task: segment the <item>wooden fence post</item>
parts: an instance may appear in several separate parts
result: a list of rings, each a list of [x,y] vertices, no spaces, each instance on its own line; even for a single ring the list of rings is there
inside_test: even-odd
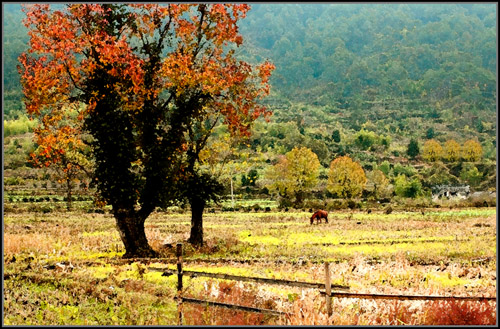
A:
[[[183,283],[182,259],[182,243],[178,243],[177,246],[176,250],[177,262],[177,273],[178,271],[177,278],[178,278],[177,285],[177,301],[178,321],[178,325],[182,325],[183,319],[182,311],[183,307],[182,295]]]
[[[329,262],[325,262],[325,283],[326,303],[327,313],[329,317],[331,316],[333,312],[332,313],[331,288],[331,282],[330,269]]]

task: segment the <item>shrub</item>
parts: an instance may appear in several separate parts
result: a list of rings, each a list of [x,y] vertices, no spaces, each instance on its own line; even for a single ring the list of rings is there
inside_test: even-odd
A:
[[[414,198],[418,196],[422,195],[422,185],[419,179],[415,177],[411,180],[408,180],[405,175],[399,175],[395,180],[395,185],[394,189],[396,194],[401,197]]]
[[[258,204],[254,204],[252,207],[252,209],[256,212],[260,211],[261,209],[262,211],[262,207]]]
[[[388,176],[391,168],[390,167],[390,163],[386,160],[379,165],[377,169],[378,169],[383,172],[386,176]]]
[[[23,116],[18,119],[14,120],[4,120],[4,138],[13,135],[18,135],[26,133],[32,131],[34,127],[38,124],[38,120],[30,120],[27,116]]]
[[[427,317],[424,324],[431,325],[496,325],[496,307],[487,301],[477,302],[453,300],[446,301],[432,302],[426,309]]]
[[[410,177],[416,174],[416,170],[410,165],[406,166],[404,166],[399,163],[397,163],[396,165],[395,163],[393,170],[394,176],[403,175]]]
[[[363,129],[356,134],[355,139],[355,145],[359,147],[360,149],[365,150],[369,149],[369,148],[377,142],[378,138],[378,137],[375,133],[371,131],[367,131]]]
[[[328,211],[333,210],[347,209],[348,208],[348,204],[347,200],[341,199],[335,199],[328,202],[326,207]]]

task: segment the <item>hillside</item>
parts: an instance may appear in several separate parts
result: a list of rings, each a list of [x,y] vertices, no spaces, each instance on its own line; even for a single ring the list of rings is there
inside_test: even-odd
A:
[[[392,171],[398,164],[418,169],[406,175],[418,178],[429,193],[435,171],[444,170],[439,182],[458,184],[467,182],[459,176],[462,168],[448,162],[443,169],[436,169],[437,164],[424,160],[421,155],[411,160],[406,153],[412,138],[422,148],[426,141],[434,139],[443,145],[451,139],[462,145],[466,140],[477,140],[482,148],[482,159],[475,165],[481,172],[483,182],[476,185],[478,189],[494,188],[496,184],[496,96],[497,39],[496,30],[496,4],[481,4],[254,4],[239,28],[245,41],[238,53],[242,59],[255,64],[267,58],[277,66],[271,78],[271,94],[264,102],[273,112],[270,122],[258,121],[249,140],[237,148],[252,162],[235,158],[234,162],[246,165],[238,174],[237,184],[244,188],[239,180],[253,169],[262,177],[266,169],[276,161],[277,156],[301,146],[311,149],[318,157],[323,168],[322,179],[326,178],[326,170],[333,159],[341,155],[351,155],[367,172],[389,161]],[[4,115],[5,135],[4,153],[10,158],[21,146],[27,155],[34,146],[23,142],[15,144],[16,136],[32,129],[25,118],[17,68],[17,56],[27,48],[28,37],[26,28],[22,24],[23,14],[19,4],[4,4]],[[10,170],[20,161],[6,160]],[[388,175],[393,184],[397,173],[391,171]],[[221,133],[214,138],[225,136]]]

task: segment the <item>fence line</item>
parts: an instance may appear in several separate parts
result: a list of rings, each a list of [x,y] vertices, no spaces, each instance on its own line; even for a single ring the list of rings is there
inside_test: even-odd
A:
[[[386,299],[409,300],[467,300],[471,301],[492,300],[496,300],[496,297],[486,297],[464,296],[437,296],[415,295],[400,295],[378,294],[349,293],[339,292],[332,292],[330,297],[347,298],[372,299]],[[320,294],[326,295],[326,291],[320,291]]]
[[[234,309],[252,312],[276,315],[291,315],[291,313],[273,310],[268,309],[264,309],[253,307],[238,305],[219,302],[210,301],[185,297],[181,297],[182,301],[191,303],[207,305],[214,306],[222,307],[230,309]],[[178,300],[178,297],[174,297],[174,299]]]
[[[325,261],[325,283],[305,282],[256,277],[250,277],[234,275],[222,273],[213,273],[198,271],[183,271],[182,243],[178,243],[176,249],[177,271],[167,268],[147,267],[149,271],[163,272],[162,276],[169,276],[177,274],[177,292],[174,298],[177,302],[178,320],[178,324],[182,326],[183,318],[183,302],[221,307],[259,313],[263,313],[275,315],[290,315],[290,313],[268,309],[263,309],[252,307],[184,297],[182,296],[183,284],[183,276],[188,274],[191,278],[198,277],[208,277],[222,279],[270,284],[284,285],[305,288],[321,289],[320,294],[325,296],[327,313],[330,317],[332,314],[331,297],[344,298],[373,299],[419,300],[439,300],[490,301],[496,300],[496,297],[454,296],[403,295],[350,293],[346,292],[332,291],[331,289],[349,290],[349,286],[336,285],[332,285],[330,279],[330,270],[329,263]],[[155,263],[164,261],[175,262],[174,258],[132,258],[128,259],[117,260],[120,262],[130,263],[137,262]],[[484,261],[487,259],[480,259],[477,261]]]
[[[288,280],[266,278],[241,276],[222,273],[213,273],[198,271],[192,271],[184,270],[183,274],[192,277],[207,277],[223,279],[239,281],[250,282],[257,282],[265,284],[272,284],[292,286],[306,288],[310,288],[325,289],[325,283],[304,282]],[[152,267],[148,267],[148,270],[160,272],[163,272],[163,276],[168,276],[173,275],[176,273],[168,269],[156,268]],[[331,285],[331,288],[348,290],[350,288],[348,286],[336,285]]]
[[[223,303],[196,299],[190,298],[186,298],[182,296],[183,283],[182,282],[184,274],[191,274],[191,276],[198,276],[213,277],[241,281],[251,281],[269,284],[275,284],[290,285],[311,288],[319,288],[324,287],[326,290],[326,301],[328,316],[332,315],[331,300],[331,296],[330,292],[332,287],[330,279],[330,273],[329,262],[325,263],[325,275],[326,277],[325,284],[317,283],[310,283],[293,281],[251,277],[247,277],[217,273],[213,273],[190,271],[183,271],[182,266],[182,244],[178,243],[176,248],[177,264],[177,292],[176,296],[178,316],[178,325],[182,325],[183,321],[183,302],[202,304],[244,310],[253,312],[273,314],[276,315],[283,315],[287,313],[268,309],[262,309],[240,305]],[[154,271],[161,271],[167,276],[175,274],[170,270],[153,268],[147,268]],[[350,289],[347,286],[335,286],[341,289]]]
[[[208,277],[240,281],[249,281],[267,284],[275,284],[293,286],[307,288],[325,289],[325,291],[320,291],[320,295],[325,295],[326,303],[326,309],[328,316],[332,315],[331,297],[344,298],[377,299],[416,300],[466,300],[471,301],[496,300],[496,297],[451,296],[400,295],[350,293],[345,292],[331,291],[332,288],[348,290],[350,287],[331,284],[330,270],[329,263],[325,261],[325,283],[314,283],[253,277],[248,277],[233,275],[222,273],[212,273],[197,271],[183,271],[182,266],[182,244],[178,243],[176,248],[177,264],[177,295],[173,298],[177,301],[178,317],[178,325],[182,325],[183,319],[182,313],[183,309],[183,302],[222,307],[260,313],[264,313],[276,315],[289,315],[289,313],[273,310],[211,301],[185,297],[182,296],[183,282],[182,284],[183,275],[188,275],[191,277]],[[163,276],[175,275],[175,271],[163,268],[148,267],[148,270],[163,272]]]

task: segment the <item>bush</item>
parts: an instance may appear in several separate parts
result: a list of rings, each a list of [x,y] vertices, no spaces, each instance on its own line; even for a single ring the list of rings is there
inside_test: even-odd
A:
[[[390,163],[386,160],[384,161],[376,168],[383,172],[386,176],[388,176],[391,169],[390,167]]]
[[[425,324],[430,325],[492,325],[496,324],[496,307],[486,301],[480,302],[463,301],[455,300],[448,301],[431,302],[427,310],[427,316]]]
[[[252,206],[253,210],[255,210],[255,212],[260,211],[258,210],[262,210],[262,207],[257,203]]]
[[[401,174],[406,176],[409,177],[410,177],[416,174],[416,170],[410,165],[406,166],[404,166],[398,163],[396,165],[395,163],[393,170],[394,176],[397,176]]]
[[[335,210],[346,209],[348,208],[348,204],[347,200],[341,199],[333,199],[335,200],[328,201],[326,207],[328,211]]]
[[[410,198],[414,198],[418,196],[422,195],[422,185],[418,178],[413,178],[412,180],[408,180],[405,175],[399,175],[395,180],[395,187],[394,189],[397,196]]]
[[[321,200],[315,199],[306,199],[303,204],[304,208],[311,209],[324,209],[327,204],[327,203]]]
[[[359,147],[359,148],[363,150],[367,150],[378,141],[378,137],[375,133],[371,131],[367,131],[363,129],[362,128],[355,136],[355,145]]]

